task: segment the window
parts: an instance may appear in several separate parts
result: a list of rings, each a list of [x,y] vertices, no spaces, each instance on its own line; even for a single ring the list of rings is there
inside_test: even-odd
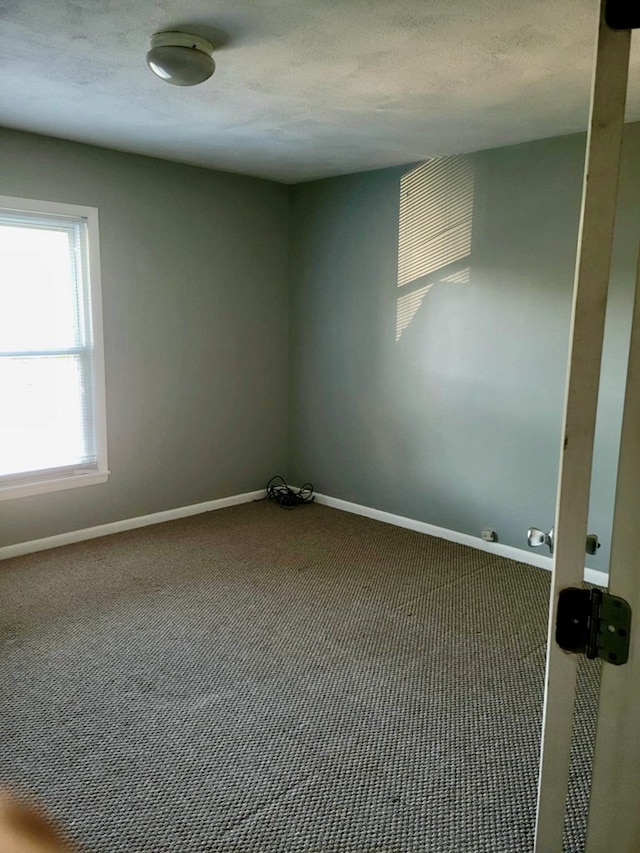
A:
[[[99,276],[98,214],[97,209],[0,196],[0,469],[0,500],[107,481],[105,396]]]

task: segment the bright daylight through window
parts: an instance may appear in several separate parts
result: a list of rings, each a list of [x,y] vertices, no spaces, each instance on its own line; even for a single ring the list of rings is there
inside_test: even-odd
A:
[[[105,408],[98,246],[97,209],[0,197],[0,392],[2,404],[0,423],[0,500],[102,482],[107,480]]]

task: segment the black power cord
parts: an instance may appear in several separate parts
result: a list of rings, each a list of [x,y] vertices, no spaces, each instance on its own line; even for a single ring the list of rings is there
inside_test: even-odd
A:
[[[291,509],[297,506],[314,502],[313,487],[312,483],[306,483],[298,490],[291,488],[280,475],[275,475],[268,483],[266,487],[266,497],[258,500],[270,499],[274,501],[283,508],[287,509]]]

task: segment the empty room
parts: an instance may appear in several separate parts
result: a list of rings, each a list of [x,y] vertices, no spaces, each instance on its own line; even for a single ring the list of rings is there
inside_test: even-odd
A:
[[[636,533],[640,504],[640,300],[637,296],[640,218],[640,15],[618,0],[543,0],[539,2],[256,0],[7,0],[0,10],[0,853],[200,853],[633,853],[640,850],[640,645],[633,624],[640,597]]]

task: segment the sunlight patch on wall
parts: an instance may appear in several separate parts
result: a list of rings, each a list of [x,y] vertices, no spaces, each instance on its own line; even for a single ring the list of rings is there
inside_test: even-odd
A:
[[[403,175],[400,185],[398,273],[397,286],[405,291],[397,299],[396,336],[398,341],[417,312],[428,290],[436,283],[458,284],[469,283],[474,191],[473,163],[463,155],[433,159]]]
[[[470,279],[470,267],[466,267],[440,279],[442,282],[453,283],[469,283]]]
[[[423,298],[433,285],[430,284],[399,297],[397,303],[396,338],[396,342],[399,340],[403,332],[408,326],[422,303]]]

